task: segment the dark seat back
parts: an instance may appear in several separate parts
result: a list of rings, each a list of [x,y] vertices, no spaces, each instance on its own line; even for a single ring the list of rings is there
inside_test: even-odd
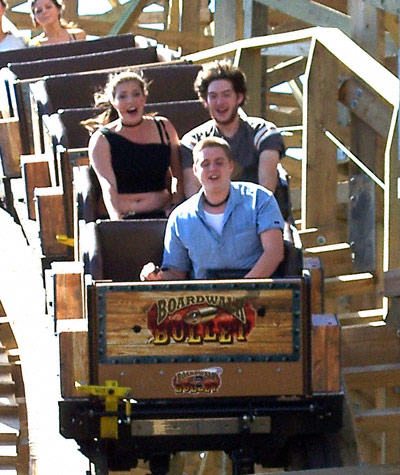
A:
[[[87,147],[89,138],[89,132],[81,125],[81,121],[95,116],[101,113],[105,109],[97,108],[80,108],[78,109],[61,109],[56,113],[49,116],[43,116],[43,123],[45,131],[49,134],[54,147],[60,144],[67,148],[80,148]],[[152,104],[146,104],[145,109],[145,113],[156,113],[169,119],[176,129],[179,137],[182,137],[185,133],[209,119],[209,115],[200,100],[189,100],[187,101],[181,101]]]
[[[123,282],[138,281],[140,272],[143,266],[150,261],[161,265],[163,249],[163,241],[167,219],[159,220],[135,220],[113,221],[101,221],[87,224],[80,243],[80,248],[83,252],[85,265],[85,272],[91,274],[95,280],[111,280],[115,282]]]
[[[302,275],[303,265],[303,256],[301,239],[297,229],[294,224],[292,224],[285,222],[283,237],[284,241],[284,258],[274,274],[278,277],[293,277]]]
[[[134,35],[130,33],[120,35],[103,37],[95,40],[86,40],[42,46],[39,48],[25,48],[0,52],[0,68],[7,66],[8,63],[15,62],[20,62],[41,60],[45,60],[51,58],[89,54],[101,51],[106,51],[124,48],[129,48],[135,45]]]
[[[91,107],[94,102],[94,93],[103,89],[108,79],[109,71],[98,71],[91,73],[65,74],[48,77],[31,84],[30,88],[40,116],[44,114],[53,114],[59,109],[67,109]],[[187,63],[176,65],[163,63],[159,66],[145,67],[141,68],[143,74],[151,83],[149,94],[147,102],[151,103],[181,100],[197,99],[193,87],[194,78],[201,67]],[[74,94],[66,94],[65,90],[72,90]]]
[[[195,127],[206,121],[210,118],[208,111],[200,100],[185,100],[187,101],[180,100],[180,101],[149,104],[145,105],[145,111],[148,113],[157,113],[158,115],[167,117],[175,127],[180,138],[186,133]]]
[[[93,53],[48,59],[20,62],[14,62],[7,64],[10,71],[15,74],[16,78],[21,80],[25,79],[38,78],[45,76],[107,69],[140,64],[153,63],[157,62],[157,55],[155,47],[141,48],[131,47],[108,51],[102,51]]]

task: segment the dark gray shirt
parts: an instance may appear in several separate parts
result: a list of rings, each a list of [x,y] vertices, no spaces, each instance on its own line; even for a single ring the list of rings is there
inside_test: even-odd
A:
[[[193,129],[182,137],[181,142],[181,148],[182,164],[183,168],[191,168],[193,163],[192,151],[194,147],[201,139],[212,136],[222,137],[229,143],[235,163],[232,180],[237,180],[250,181],[256,183],[258,182],[258,171],[259,157],[262,151],[267,150],[277,150],[281,158],[285,154],[285,147],[283,138],[273,123],[257,117],[241,117],[238,132],[232,137],[225,137],[218,128],[214,120],[210,120]]]

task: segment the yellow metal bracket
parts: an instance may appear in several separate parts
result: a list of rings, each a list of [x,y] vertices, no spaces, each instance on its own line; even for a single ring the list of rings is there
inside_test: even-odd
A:
[[[74,247],[74,238],[69,238],[67,235],[63,234],[57,234],[56,237],[57,242],[61,242],[60,243],[70,247]]]
[[[87,385],[82,385],[78,382],[75,382],[75,387],[79,390],[88,394],[99,397],[104,397],[105,401],[105,411],[115,414],[118,410],[118,406],[119,400],[124,400],[125,404],[125,414],[128,422],[130,422],[131,414],[131,403],[129,399],[131,388],[118,386],[118,381],[112,380],[105,380],[105,386]],[[100,434],[101,438],[107,438],[118,439],[118,417],[114,415],[109,416],[102,416],[100,420]]]

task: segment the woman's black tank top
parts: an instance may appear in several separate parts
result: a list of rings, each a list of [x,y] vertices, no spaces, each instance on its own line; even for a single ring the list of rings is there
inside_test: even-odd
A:
[[[112,166],[116,179],[118,193],[124,194],[131,193],[141,193],[159,191],[163,190],[167,187],[166,182],[166,176],[170,163],[171,148],[169,143],[165,143],[163,134],[163,130],[168,140],[169,140],[163,121],[154,119],[159,131],[161,139],[161,143],[148,143],[146,144],[136,143],[109,129],[104,127],[99,130],[106,138],[110,145]]]

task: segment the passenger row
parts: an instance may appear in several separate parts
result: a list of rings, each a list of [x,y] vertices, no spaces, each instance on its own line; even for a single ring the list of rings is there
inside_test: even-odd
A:
[[[178,137],[183,140],[181,147],[183,170],[179,170],[179,160],[175,160],[175,185],[181,193],[174,205],[183,199],[182,184],[187,198],[196,192],[199,185],[192,172],[191,149],[203,136],[216,135],[226,138],[232,149],[234,159],[233,178],[261,183],[270,188],[276,187],[276,193],[285,221],[285,239],[292,242],[294,229],[290,213],[290,203],[285,174],[279,162],[285,150],[282,138],[273,125],[259,118],[247,118],[241,109],[246,95],[246,85],[240,71],[221,61],[213,71],[182,62],[155,63],[150,60],[150,64],[146,64],[89,72],[84,71],[39,78],[8,80],[10,99],[18,84],[27,84],[32,107],[30,111],[32,141],[26,148],[36,153],[23,154],[21,164],[25,181],[29,218],[38,220],[45,268],[54,260],[71,260],[86,252],[78,241],[79,231],[85,225],[77,226],[78,218],[88,222],[107,217],[110,213],[110,201],[125,201],[125,207],[120,212],[114,207],[114,218],[127,214],[129,218],[146,217],[147,211],[158,212],[157,217],[164,216],[163,225],[165,227],[165,209],[170,201],[171,176],[166,173],[169,168],[168,157],[159,173],[158,182],[151,185],[154,189],[147,191],[138,184],[144,174],[145,166],[134,181],[137,189],[127,193],[115,193],[119,186],[113,170],[115,160],[108,156],[110,144],[103,131],[95,134],[102,144],[96,164],[96,139],[92,137],[91,158],[92,168],[88,167],[87,142],[90,134],[79,123],[104,111],[104,107],[94,107],[93,97],[105,84],[110,72],[121,73],[121,77],[129,78],[128,70],[140,70],[150,85],[147,96],[144,90],[128,91],[135,100],[123,114],[116,108],[119,115],[111,129],[113,142],[121,136],[128,141],[143,144],[158,143],[166,150],[173,140],[176,150]],[[113,189],[114,198],[106,197],[107,210],[99,190],[99,180],[103,190]],[[21,94],[14,99],[15,108],[27,105]],[[158,150],[147,182],[152,182],[157,164]],[[296,264],[291,272],[298,274],[300,266],[298,252]],[[19,65],[9,65],[8,74],[17,72]],[[168,118],[155,121],[152,112]],[[64,245],[73,243],[71,237],[75,237],[75,249]],[[30,69],[35,75],[39,70],[37,64]],[[205,104],[214,118],[207,122],[208,112]],[[115,225],[117,229],[128,225],[123,222]],[[21,65],[20,72],[29,70],[26,65]],[[192,133],[187,135],[195,126],[201,126]],[[130,84],[139,84],[141,80],[133,80]],[[61,64],[62,60],[55,60],[55,64]],[[129,165],[122,174],[129,172]],[[146,209],[146,202],[152,206]],[[196,80],[196,90],[192,87]],[[165,181],[161,176],[165,171]],[[20,112],[18,120],[24,115]]]

